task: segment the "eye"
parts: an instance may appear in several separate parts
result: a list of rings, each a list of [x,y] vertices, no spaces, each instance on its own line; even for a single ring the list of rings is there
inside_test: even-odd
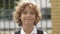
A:
[[[26,11],[22,11],[21,14],[27,14],[27,12]]]
[[[29,13],[33,15],[36,13],[34,12]]]
[[[27,12],[23,12],[20,14],[27,14]]]

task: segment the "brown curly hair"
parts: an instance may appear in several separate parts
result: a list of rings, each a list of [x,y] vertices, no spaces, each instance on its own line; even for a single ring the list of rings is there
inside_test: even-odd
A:
[[[20,25],[19,26],[23,25],[22,24],[21,19],[18,18],[21,16],[21,12],[28,6],[32,7],[36,13],[36,19],[34,25],[36,25],[40,20],[42,16],[40,9],[40,8],[41,7],[37,6],[38,5],[30,2],[19,2],[17,6],[16,6],[14,11],[13,14],[13,20]]]

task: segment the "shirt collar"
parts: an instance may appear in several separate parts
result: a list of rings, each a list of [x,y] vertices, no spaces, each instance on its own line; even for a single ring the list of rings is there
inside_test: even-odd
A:
[[[32,34],[37,34],[37,29],[35,25],[31,33]],[[21,34],[25,34],[24,30],[23,29],[22,27],[21,29]]]

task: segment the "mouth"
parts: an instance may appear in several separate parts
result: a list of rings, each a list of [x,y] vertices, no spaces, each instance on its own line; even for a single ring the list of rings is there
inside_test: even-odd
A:
[[[33,20],[31,19],[24,19],[27,20]]]
[[[27,20],[33,20],[31,19],[24,19]]]

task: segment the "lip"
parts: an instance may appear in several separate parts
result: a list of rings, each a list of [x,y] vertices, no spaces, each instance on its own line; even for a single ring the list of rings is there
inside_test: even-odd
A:
[[[25,19],[28,20],[33,20],[31,19]]]
[[[31,19],[24,19],[27,20],[33,20]]]
[[[33,19],[26,19],[24,20],[30,21]]]

